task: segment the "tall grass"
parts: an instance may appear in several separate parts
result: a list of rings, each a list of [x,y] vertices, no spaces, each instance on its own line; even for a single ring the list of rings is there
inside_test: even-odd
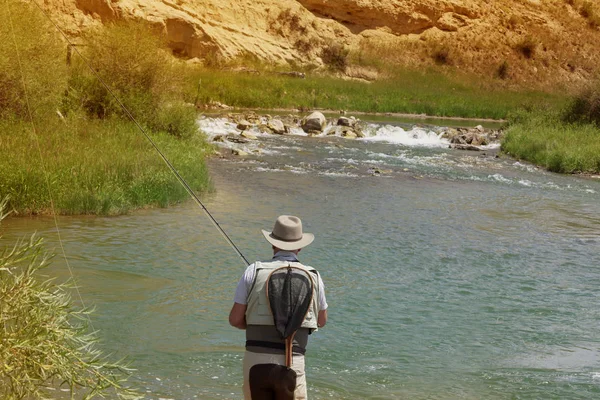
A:
[[[572,123],[591,123],[600,128],[600,81],[582,90],[581,93],[572,100],[567,107],[563,115],[563,120]]]
[[[557,112],[553,114],[537,112],[524,115],[517,119],[509,128],[502,144],[502,150],[514,157],[528,161],[554,172],[563,173],[600,173],[600,128],[590,123],[566,123]]]
[[[86,398],[110,396],[120,398],[142,398],[136,392],[124,387],[130,370],[123,362],[110,362],[97,346],[97,334],[90,331],[88,316],[91,310],[74,307],[70,294],[73,289],[73,282],[57,283],[43,273],[49,263],[49,256],[43,252],[42,240],[34,236],[10,245],[2,243],[0,250],[0,361],[0,398],[10,400],[52,398],[57,389],[67,389],[71,398]],[[5,215],[6,200],[0,202],[0,224]]]
[[[153,138],[194,190],[208,190],[211,184],[203,161],[208,148],[197,128],[195,109],[181,98],[181,76],[159,35],[141,23],[111,25],[101,31],[90,33],[77,41],[77,48],[96,73],[92,73],[82,58],[74,51],[68,67],[66,62],[67,46],[35,8],[16,0],[9,0],[8,7],[0,7],[0,22],[11,21],[0,25],[1,37],[11,39],[14,32],[17,40],[0,40],[0,179],[0,195],[10,195],[10,206],[19,214],[50,213],[53,199],[56,212],[64,214],[121,214],[140,207],[169,205],[187,198],[187,194],[120,105],[120,100]]]
[[[26,2],[10,0],[0,7],[0,118],[18,117],[23,118],[28,117],[27,101],[29,101],[29,109],[35,117],[55,111],[64,91],[67,77],[66,66],[64,60],[66,53],[64,45],[54,32],[48,21],[44,18],[34,6]],[[27,97],[24,89],[24,83],[27,88]]]
[[[515,110],[540,104],[553,108],[561,108],[565,101],[563,96],[533,91],[524,91],[518,92],[505,89],[492,89],[480,86],[478,81],[461,78],[451,78],[436,71],[397,71],[393,77],[369,83],[353,80],[346,80],[312,74],[305,79],[282,76],[275,73],[265,72],[258,76],[241,74],[232,72],[200,69],[190,75],[186,90],[186,98],[191,102],[196,101],[199,105],[217,101],[236,107],[249,108],[302,108],[343,109],[348,111],[407,113],[441,116],[488,118],[504,118]]]
[[[59,121],[44,126],[37,136],[33,135],[30,124],[24,122],[7,124],[0,122],[0,153],[4,154],[0,159],[0,194],[11,196],[10,205],[19,214],[49,213],[53,197],[56,212],[63,214],[122,214],[134,209],[149,206],[164,207],[181,201],[187,197],[186,192],[134,124],[115,118],[100,120],[89,120],[85,118],[67,119],[67,124]],[[210,188],[208,172],[203,161],[209,148],[200,136],[196,135],[185,140],[179,140],[165,133],[153,134],[154,140],[194,190],[202,191]],[[49,191],[46,182],[46,174],[50,186]]]
[[[108,24],[105,28],[88,31],[81,39],[83,46],[77,46],[78,51],[86,59],[87,63],[79,57],[74,57],[70,71],[68,102],[64,105],[65,112],[75,109],[84,109],[89,115],[102,118],[114,115],[123,115],[123,111],[113,96],[104,85],[108,85],[110,91],[119,98],[137,119],[148,119],[166,101],[171,100],[171,93],[177,89],[178,76],[174,73],[172,60],[167,51],[166,43],[148,25],[141,22],[121,22]],[[89,65],[95,73],[90,72]]]

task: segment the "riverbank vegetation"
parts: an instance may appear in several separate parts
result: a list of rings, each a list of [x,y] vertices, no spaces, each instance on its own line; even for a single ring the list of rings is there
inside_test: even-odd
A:
[[[600,84],[584,90],[577,96],[563,110],[534,110],[513,116],[502,146],[503,151],[514,157],[528,161],[554,172],[569,173],[600,174]]]
[[[44,270],[49,264],[49,256],[44,253],[42,239],[34,236],[20,240],[13,246],[2,246],[0,253],[0,361],[0,398],[8,400],[27,399],[58,398],[56,393],[68,392],[58,395],[73,398],[90,398],[95,395],[101,397],[108,395],[119,398],[142,398],[136,392],[125,386],[130,370],[122,361],[110,362],[97,346],[97,335],[91,332],[89,318],[90,310],[83,307],[76,307],[71,298],[74,286],[72,281],[59,283],[44,275]],[[6,198],[0,202],[0,225],[5,216]]]
[[[570,100],[565,94],[511,89],[501,84],[501,76],[485,81],[450,71],[446,66],[419,71],[379,65],[380,76],[373,80],[365,71],[363,79],[342,79],[338,77],[340,68],[361,68],[370,72],[378,62],[367,54],[354,55],[342,48],[332,47],[324,57],[329,63],[329,71],[302,71],[291,73],[247,57],[227,62],[216,60],[205,67],[172,58],[160,36],[142,23],[112,24],[101,30],[89,32],[72,45],[66,43],[38,10],[26,4],[12,0],[1,11],[0,32],[7,40],[0,42],[0,142],[0,186],[0,194],[11,196],[10,208],[22,215],[55,212],[63,214],[121,214],[140,207],[169,205],[184,200],[187,195],[130,117],[134,117],[196,191],[211,190],[204,158],[212,150],[197,130],[196,119],[198,111],[219,103],[238,108],[308,110],[317,109],[365,112],[419,114],[453,117],[511,119],[511,128],[503,147],[510,154],[561,172],[594,172],[594,163],[591,148],[583,142],[594,135],[594,127],[561,117]],[[542,109],[557,118],[534,117],[535,113],[524,119],[522,111]],[[558,149],[565,149],[568,142],[582,149],[570,148],[564,162],[556,162]],[[538,155],[542,142],[548,155]],[[544,126],[557,119],[562,125]]]
[[[541,104],[545,107],[556,109],[565,105],[565,95],[526,90],[516,91],[511,89],[494,87],[493,82],[475,81],[472,76],[450,75],[434,70],[419,71],[406,69],[397,71],[385,78],[370,82],[337,78],[326,74],[309,74],[303,79],[291,77],[275,71],[252,69],[248,70],[230,65],[231,70],[215,70],[199,68],[190,72],[185,97],[201,106],[216,101],[235,107],[249,108],[323,109],[383,113],[425,114],[431,116],[502,119],[522,108],[530,108]]]
[[[42,132],[31,133],[31,125],[23,121],[7,123],[0,121],[0,131],[11,133],[2,135],[2,147],[9,149],[0,160],[1,179],[0,190],[4,195],[10,195],[10,206],[21,214],[51,213],[51,199],[55,211],[62,214],[90,214],[111,215],[149,206],[163,207],[185,199],[188,195],[134,124],[115,117],[101,119],[70,118],[65,122],[53,120],[45,125]],[[152,135],[156,144],[193,188],[206,188],[208,184],[208,172],[202,158],[206,145],[201,137],[195,136],[182,140],[163,132],[159,132]]]
[[[67,46],[38,9],[26,3],[12,1],[2,9],[0,19],[10,23],[0,25],[0,36],[10,39],[0,42],[0,151],[0,196],[10,195],[9,208],[19,215],[56,212],[62,214],[121,214],[133,209],[150,206],[166,206],[186,199],[188,195],[140,130],[142,127],[195,191],[210,190],[210,182],[204,159],[210,147],[197,131],[195,109],[181,98],[181,74],[158,35],[142,24],[114,25],[104,30],[92,33],[76,46]],[[135,118],[139,126],[131,120],[130,115]]]
[[[473,82],[459,75],[449,76],[437,71],[398,71],[386,79],[367,83],[355,80],[351,81],[316,75],[300,79],[265,70],[259,71],[255,68],[241,72],[197,69],[187,87],[187,98],[200,106],[218,101],[234,107],[253,108],[289,108],[308,110],[316,108],[368,112],[420,114],[458,117],[503,119],[507,121],[507,134],[502,144],[503,151],[511,156],[534,163],[554,172],[600,174],[600,88],[586,89],[575,95],[529,91],[517,91],[493,88],[493,82]]]

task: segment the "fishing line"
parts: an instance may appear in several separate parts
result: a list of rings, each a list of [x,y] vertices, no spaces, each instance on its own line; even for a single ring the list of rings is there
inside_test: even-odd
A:
[[[121,101],[90,64],[86,58],[81,54],[77,48],[69,39],[66,35],[39,4],[35,0],[31,0],[63,37],[71,48],[75,51],[89,69],[108,92],[115,100],[130,119],[142,133],[150,143],[187,192],[203,210],[217,229],[234,250],[242,259],[246,265],[250,264],[246,258],[214,217],[191,188],[186,181],[180,174],[152,139],[134,117],[125,105]]]
[[[54,223],[58,239],[62,254],[74,285],[75,290],[83,308],[86,309],[84,302],[68,259],[65,250],[59,227],[53,199],[48,174],[41,149],[39,138],[31,110],[27,87],[18,44],[16,37],[10,6],[10,0],[6,0],[6,2],[11,30],[21,77],[24,97],[28,116],[30,120],[33,136],[34,137],[40,160],[44,173],[45,181],[50,201]],[[89,314],[85,313],[89,325],[94,332],[95,330],[91,320]]]

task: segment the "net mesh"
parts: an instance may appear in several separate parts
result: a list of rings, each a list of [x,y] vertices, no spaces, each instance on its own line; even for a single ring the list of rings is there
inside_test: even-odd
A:
[[[268,297],[276,328],[282,339],[286,339],[295,333],[300,328],[310,306],[313,294],[313,282],[308,272],[298,268],[288,267],[284,267],[274,271],[270,276],[268,282]]]

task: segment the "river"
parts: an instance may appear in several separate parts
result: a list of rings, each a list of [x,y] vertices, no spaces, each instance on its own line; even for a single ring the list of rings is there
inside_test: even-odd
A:
[[[259,229],[270,229],[278,214],[294,214],[302,217],[305,231],[315,233],[315,242],[299,253],[302,261],[317,268],[324,278],[329,306],[329,324],[311,337],[307,354],[307,373],[310,399],[600,399],[600,180],[553,174],[506,157],[496,157],[497,147],[478,152],[453,150],[438,136],[439,127],[378,121],[365,139],[351,140],[333,136],[316,137],[264,135],[240,146],[251,155],[210,160],[215,192],[201,196],[207,208],[249,260],[270,258],[270,248]],[[97,307],[91,322],[101,333],[103,350],[127,357],[136,370],[130,380],[152,399],[240,399],[244,334],[228,325],[227,318],[236,284],[246,266],[193,201],[167,209],[144,210],[120,217],[59,217],[59,224],[65,250],[85,304]],[[52,218],[12,218],[2,224],[5,245],[34,230],[45,238],[49,249],[59,249]],[[199,124],[211,136],[236,130],[224,120],[202,117]],[[60,256],[55,257],[51,272],[62,278],[70,276]]]

